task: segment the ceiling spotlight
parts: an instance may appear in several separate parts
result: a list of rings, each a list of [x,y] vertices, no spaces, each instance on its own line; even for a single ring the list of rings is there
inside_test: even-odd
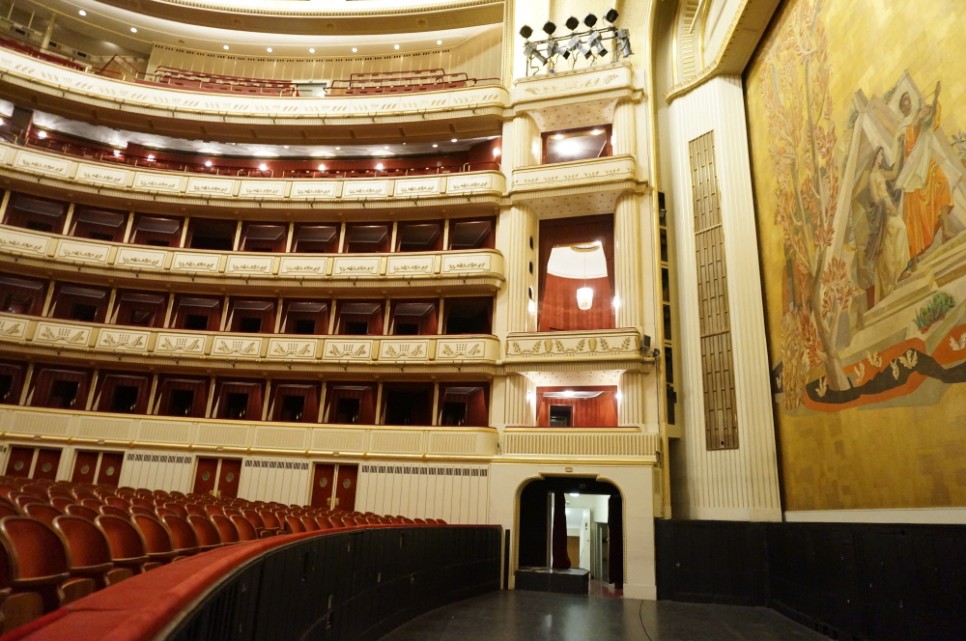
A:
[[[440,39],[439,38],[436,42],[436,45],[439,46],[443,44],[443,41]]]
[[[271,53],[273,52],[273,48],[271,47],[267,47],[266,49],[267,53]]]
[[[137,28],[132,26],[131,28],[130,26],[130,32],[133,34],[139,33]]]
[[[433,143],[432,146],[433,149],[438,148],[438,144],[437,143]]]
[[[633,54],[630,43],[629,32],[627,29],[617,29],[615,33],[616,51],[617,56],[622,57],[627,57]]]
[[[377,163],[375,168],[376,168],[377,171],[381,171],[385,168],[384,167],[383,163]]]
[[[451,143],[457,143],[458,141],[458,139],[456,138],[452,138],[451,141]]]
[[[598,19],[594,14],[590,13],[584,18],[584,23],[587,27],[592,28],[596,23]]]
[[[230,48],[228,44],[224,44],[223,46],[223,50],[229,50]]]
[[[47,132],[42,130],[39,130],[37,134],[37,138],[42,139],[46,139],[47,137]]]
[[[527,42],[524,48],[524,52],[528,59],[536,58],[541,64],[547,64],[548,58],[540,51],[535,43]]]
[[[395,49],[393,50],[398,50],[400,49],[400,45],[398,44],[394,44],[393,48]]]
[[[204,162],[204,166],[208,168],[212,167],[213,165],[212,161],[211,160],[207,160]]]
[[[310,54],[314,54],[316,53],[316,49],[313,47],[312,47],[308,50]]]
[[[85,17],[87,16],[87,12],[83,9],[80,9],[79,12],[78,12],[81,17]]]
[[[576,17],[572,16],[566,20],[565,24],[568,29],[572,31],[576,30],[580,26],[580,21]]]
[[[543,30],[548,36],[553,34],[556,29],[556,24],[548,20],[543,27]]]
[[[604,19],[609,23],[613,24],[619,16],[619,14],[616,10],[612,8],[604,15]]]
[[[268,168],[267,164],[263,163],[260,163],[258,167],[259,171],[264,172],[268,170]]]
[[[324,164],[319,164],[317,168],[319,172],[325,172],[327,169],[326,165]]]
[[[358,48],[356,47],[352,47],[351,51],[354,53],[356,53],[358,52]]]
[[[523,38],[528,39],[532,35],[533,31],[528,25],[523,25],[519,32],[519,33]]]

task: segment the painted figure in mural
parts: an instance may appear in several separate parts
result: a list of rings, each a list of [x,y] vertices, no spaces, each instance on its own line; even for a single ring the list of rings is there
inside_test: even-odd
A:
[[[937,82],[932,103],[913,111],[913,97],[907,92],[903,93],[899,102],[899,108],[903,118],[897,130],[897,140],[898,154],[893,154],[902,160],[897,166],[896,186],[902,190],[902,216],[906,227],[909,244],[909,269],[915,269],[920,257],[933,243],[937,232],[943,230],[943,242],[951,235],[945,227],[948,223],[948,213],[952,209],[953,201],[947,178],[930,152],[940,119],[938,99],[942,84]]]
[[[860,183],[860,189],[865,190],[866,196],[865,219],[867,235],[860,260],[860,285],[868,290],[869,308],[889,295],[895,288],[901,275],[910,261],[909,241],[905,223],[897,204],[899,195],[892,185],[897,173],[896,168],[886,162],[885,150],[881,146],[875,149],[871,162]]]

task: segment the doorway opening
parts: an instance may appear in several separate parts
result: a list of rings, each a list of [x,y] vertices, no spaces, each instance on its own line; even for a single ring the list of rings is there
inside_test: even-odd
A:
[[[517,588],[546,589],[566,592],[585,593],[589,590],[599,594],[618,594],[623,588],[624,553],[623,548],[623,498],[618,488],[611,483],[591,477],[551,477],[529,481],[521,491],[518,516],[519,530]]]

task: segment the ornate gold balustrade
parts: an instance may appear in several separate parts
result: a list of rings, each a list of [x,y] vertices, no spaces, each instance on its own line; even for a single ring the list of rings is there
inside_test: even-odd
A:
[[[318,336],[224,333],[113,326],[0,314],[0,345],[6,348],[19,346],[41,355],[50,352],[67,357],[102,358],[105,366],[123,357],[138,363],[176,364],[182,367],[218,367],[259,371],[274,364],[289,371],[322,372],[343,372],[351,365],[353,373],[398,371],[400,365],[406,365],[406,371],[412,373],[441,372],[492,372],[499,360],[500,344],[496,337],[480,335],[384,336]]]
[[[241,454],[279,454],[310,457],[316,456],[373,459],[456,460],[483,461],[497,453],[498,433],[493,428],[451,427],[416,427],[267,423],[205,419],[187,420],[161,416],[136,416],[9,406],[0,409],[0,438],[6,441],[15,440],[92,447],[136,447]]]
[[[495,292],[505,279],[503,257],[497,250],[472,250],[440,252],[384,254],[344,254],[330,255],[245,253],[137,246],[68,237],[0,225],[0,262],[16,262],[41,268],[46,272],[73,270],[82,265],[87,275],[101,273],[119,281],[159,280],[189,284],[202,277],[218,282],[241,281],[245,286],[301,290],[307,287],[320,288],[323,292],[356,291],[367,288],[405,287],[407,295],[421,288],[472,287],[476,291]]]
[[[635,178],[635,158],[627,155],[517,168],[513,171],[511,196],[514,201],[545,201],[551,207],[559,208],[558,200],[563,197],[606,191],[611,192],[610,201],[615,201],[618,194],[623,190],[634,189],[637,185]]]

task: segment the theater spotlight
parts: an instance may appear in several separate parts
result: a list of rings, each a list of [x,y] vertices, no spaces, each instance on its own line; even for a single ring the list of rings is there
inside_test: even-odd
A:
[[[536,44],[529,42],[525,44],[524,53],[530,60],[535,59],[541,64],[545,64],[548,62],[548,58],[540,51]]]
[[[633,54],[629,37],[629,31],[626,29],[616,29],[615,36],[616,48],[615,53],[617,58],[627,57]]]
[[[610,24],[614,24],[619,16],[619,14],[616,10],[612,8],[604,15],[604,19]]]
[[[598,19],[595,15],[591,13],[586,16],[584,20],[584,24],[589,28],[593,28],[596,23]]]
[[[548,20],[543,27],[543,31],[549,36],[553,36],[552,35],[556,29],[556,24]]]
[[[533,30],[527,25],[523,25],[519,32],[519,33],[524,39],[528,39],[533,34]]]
[[[565,25],[570,31],[574,31],[580,26],[580,21],[576,17],[572,16],[566,20]]]

